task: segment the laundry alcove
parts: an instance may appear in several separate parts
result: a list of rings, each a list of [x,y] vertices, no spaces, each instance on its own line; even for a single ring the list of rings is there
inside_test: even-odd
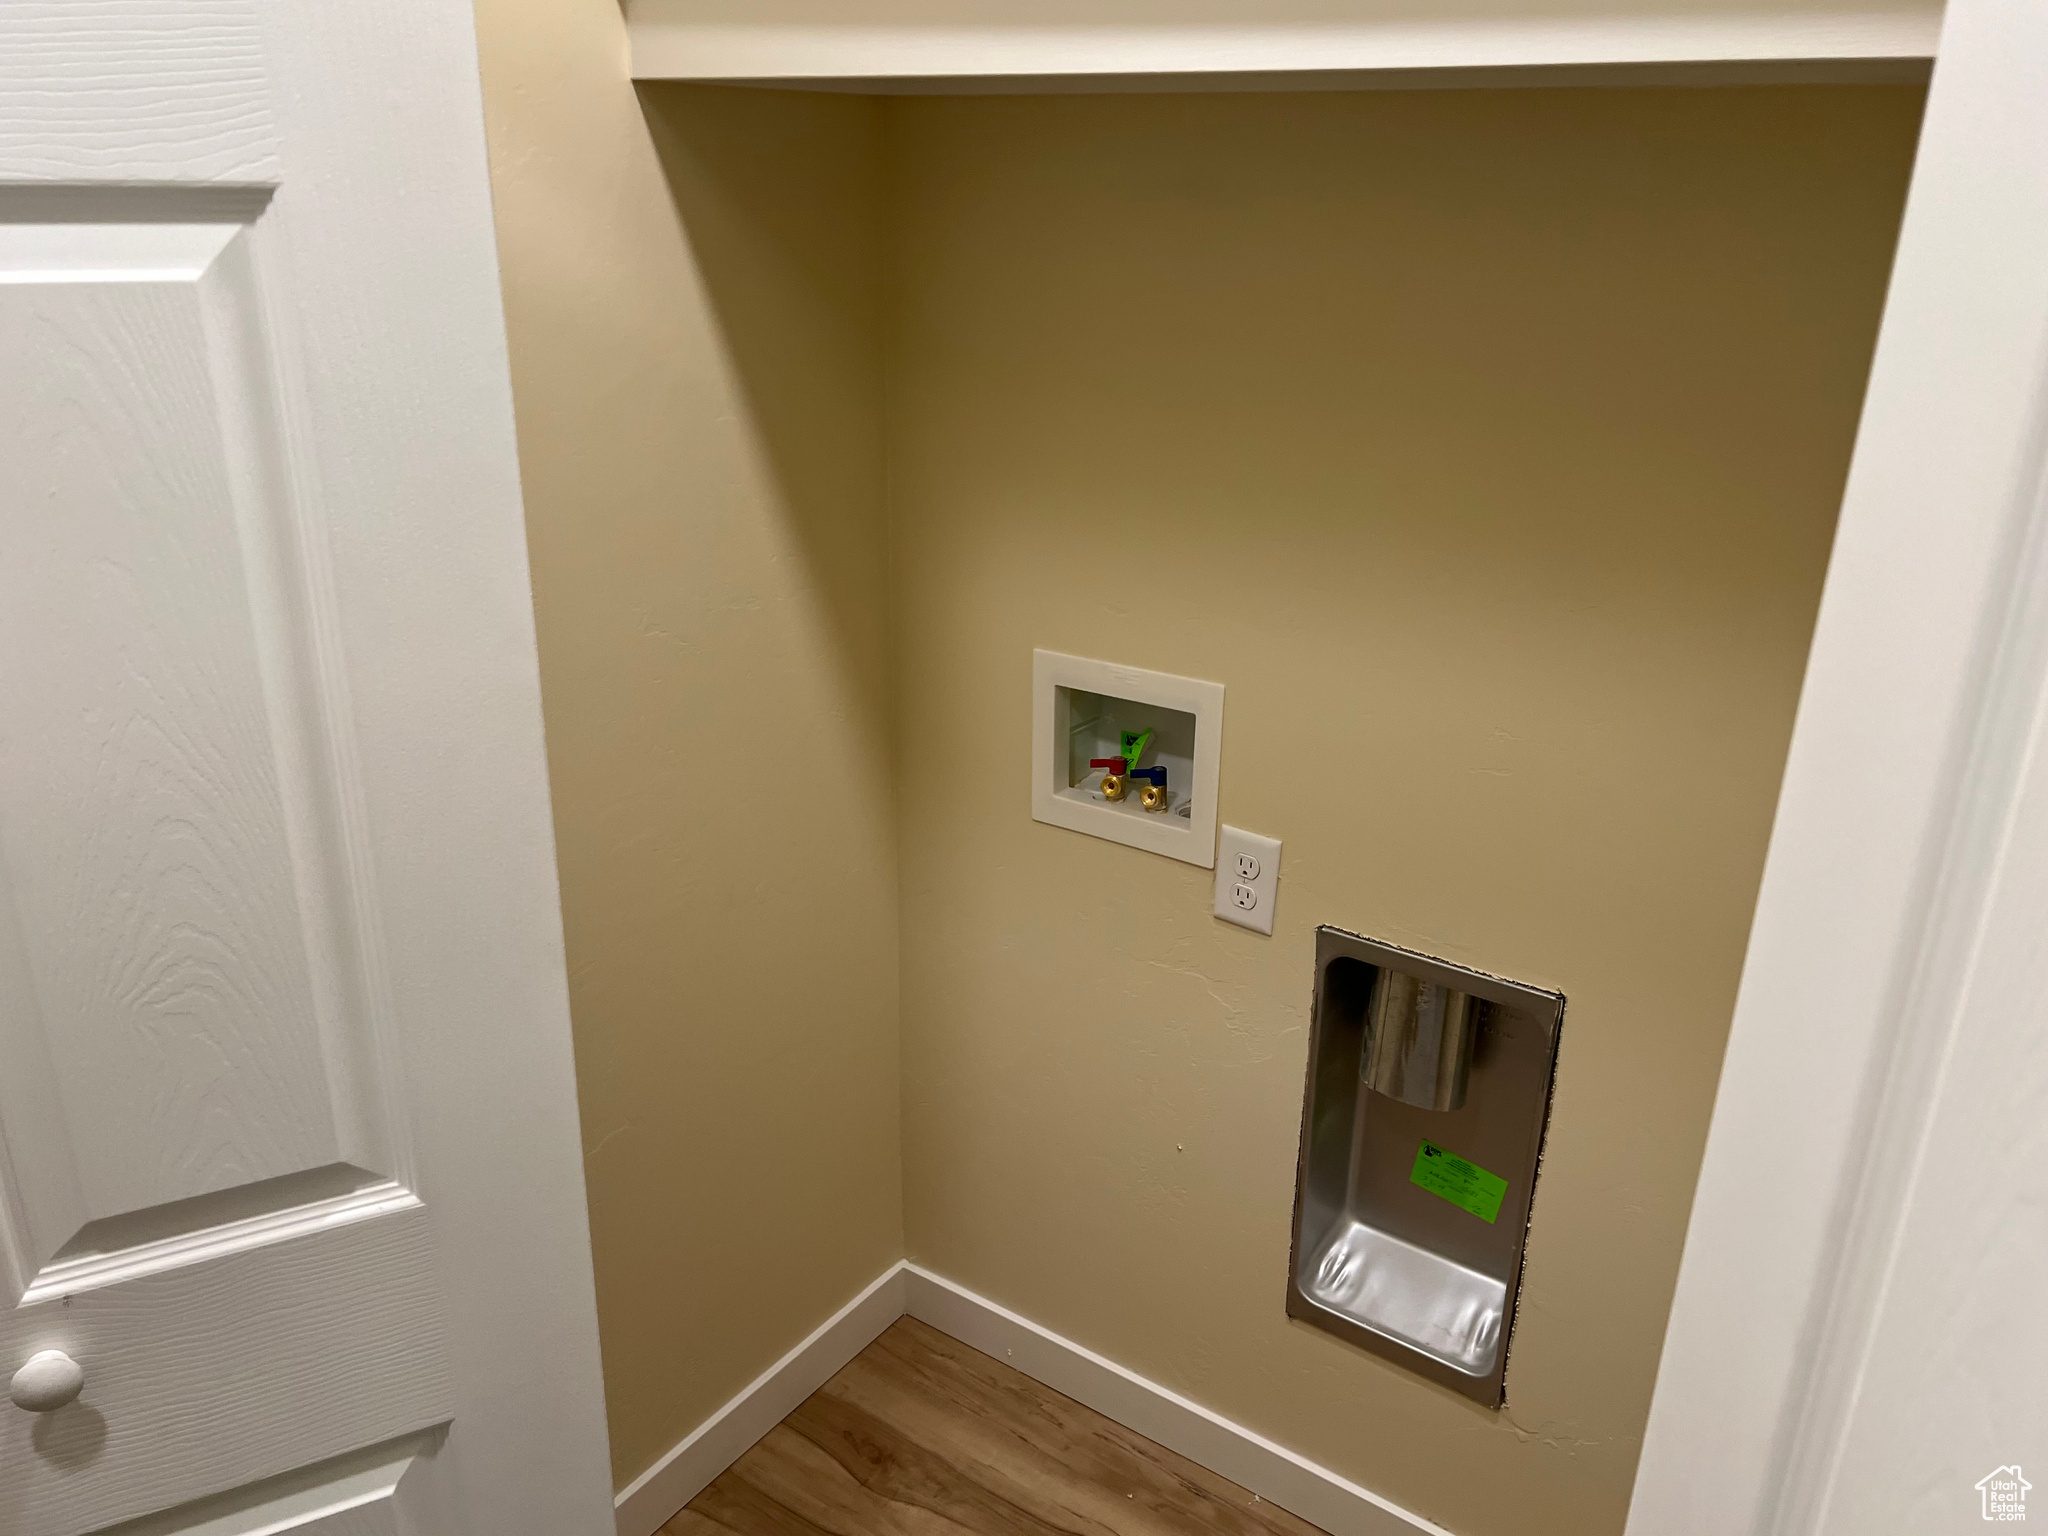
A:
[[[1620,1530],[1913,152],[1922,90],[1910,80],[1377,89],[880,94],[659,80],[577,92],[611,46],[497,29],[481,10],[617,1477],[630,1484],[890,1265],[905,1257],[1451,1530],[1476,1536]],[[1502,1410],[1487,1409],[1287,1317],[1287,1266],[1317,925],[1330,924],[1569,997]],[[1032,652],[1040,648],[1224,684],[1220,817],[1285,844],[1273,937],[1216,922],[1209,870],[1032,820]]]

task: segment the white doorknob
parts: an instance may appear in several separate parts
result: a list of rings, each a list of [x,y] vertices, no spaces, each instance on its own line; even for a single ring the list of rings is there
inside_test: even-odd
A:
[[[79,1396],[84,1383],[84,1372],[81,1366],[62,1351],[46,1350],[33,1355],[12,1377],[8,1396],[16,1406],[31,1412],[49,1412],[67,1405]]]

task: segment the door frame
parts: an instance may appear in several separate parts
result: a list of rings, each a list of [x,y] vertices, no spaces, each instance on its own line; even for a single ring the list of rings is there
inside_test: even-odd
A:
[[[2048,675],[2048,528],[2043,495],[2048,413],[2048,183],[2038,153],[2048,138],[2048,9],[2024,0],[1949,0],[1890,287],[1791,745],[1627,1525],[1631,1536],[1817,1530],[1823,1525],[1881,1309],[1892,1301],[1898,1239],[1915,1198],[1975,1200],[1992,1212],[2016,1202],[2010,1181],[1966,1192],[1922,1184],[1928,1136],[1946,1061],[1961,1033],[2022,1028],[1967,1007],[1972,979],[1986,973],[1986,908],[2016,859],[2040,859],[2009,836]],[[1964,1496],[1985,1467],[1952,1467]]]

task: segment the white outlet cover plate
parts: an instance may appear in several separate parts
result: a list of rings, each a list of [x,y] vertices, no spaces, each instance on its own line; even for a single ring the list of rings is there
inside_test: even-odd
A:
[[[1281,841],[1225,825],[1220,827],[1216,857],[1214,916],[1269,936],[1273,931]]]

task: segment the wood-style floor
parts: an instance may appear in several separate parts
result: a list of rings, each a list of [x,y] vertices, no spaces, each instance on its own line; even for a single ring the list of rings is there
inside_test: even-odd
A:
[[[663,1536],[1129,1536],[1322,1536],[1316,1528],[1001,1363],[907,1317],[895,1324],[661,1528]]]

